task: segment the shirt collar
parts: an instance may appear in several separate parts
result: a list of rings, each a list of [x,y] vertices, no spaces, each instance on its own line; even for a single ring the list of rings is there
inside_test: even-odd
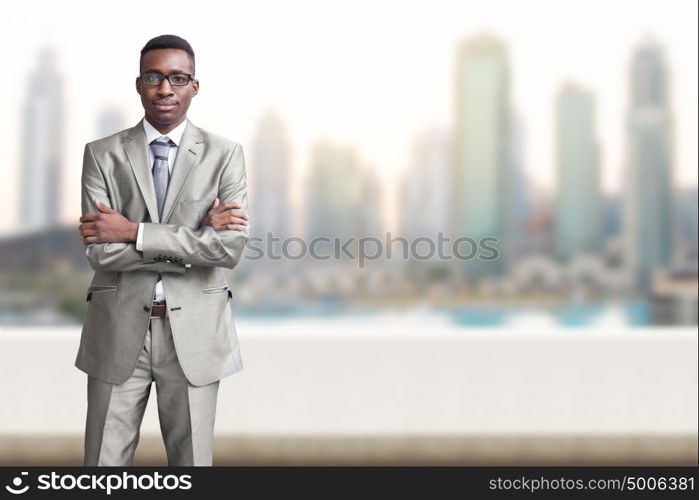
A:
[[[173,141],[176,146],[179,146],[183,134],[188,122],[186,118],[181,124],[167,134],[163,134],[150,124],[144,116],[142,121],[146,137],[146,144],[149,145],[154,140],[164,135],[165,135]]]

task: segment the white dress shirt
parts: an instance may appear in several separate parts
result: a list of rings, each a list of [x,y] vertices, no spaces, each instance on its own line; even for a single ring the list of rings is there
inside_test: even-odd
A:
[[[168,166],[171,178],[180,142],[188,121],[186,118],[181,124],[167,134],[163,134],[150,124],[144,117],[143,124],[146,136],[146,148],[149,165],[152,170],[154,159],[150,144],[154,140],[165,135],[176,145],[169,149],[168,160]],[[157,301],[165,299],[162,280],[158,279],[153,300]],[[136,250],[142,251],[142,241],[143,223],[139,223],[136,245]]]

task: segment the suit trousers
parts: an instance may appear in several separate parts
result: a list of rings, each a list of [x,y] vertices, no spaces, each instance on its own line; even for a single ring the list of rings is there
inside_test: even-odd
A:
[[[163,318],[151,317],[144,344],[133,373],[127,381],[121,384],[113,384],[88,376],[87,393],[88,404],[86,420],[84,466],[131,466],[139,440],[140,427],[149,397],[152,383],[156,384],[158,414],[169,466],[212,466],[214,425],[219,381],[202,386],[193,386],[186,378],[178,360],[173,340],[169,316]]]

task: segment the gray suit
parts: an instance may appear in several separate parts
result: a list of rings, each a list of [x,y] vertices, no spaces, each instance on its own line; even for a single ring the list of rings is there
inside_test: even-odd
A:
[[[85,147],[82,177],[82,214],[98,212],[93,201],[95,197],[133,222],[144,222],[142,252],[137,251],[134,242],[89,244],[85,252],[95,274],[87,293],[88,306],[75,365],[96,383],[116,385],[123,384],[134,374],[150,330],[150,308],[157,279],[161,275],[167,303],[168,328],[157,327],[163,336],[167,332],[176,350],[176,355],[186,380],[194,387],[213,384],[243,368],[237,336],[229,301],[233,297],[220,267],[234,268],[240,260],[249,236],[249,229],[216,231],[211,226],[198,226],[217,196],[220,203],[235,202],[242,204],[241,211],[248,213],[244,157],[241,145],[188,124],[182,137],[164,203],[163,220],[159,221],[153,180],[145,148],[146,137],[141,121],[135,126],[106,138],[89,143]]]

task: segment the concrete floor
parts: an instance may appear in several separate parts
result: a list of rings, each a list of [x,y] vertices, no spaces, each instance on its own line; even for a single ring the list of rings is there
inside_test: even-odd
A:
[[[691,436],[520,436],[435,436],[415,435],[393,436],[229,436],[216,436],[214,462],[216,466],[239,465],[533,465],[608,465],[623,466],[642,465],[697,466],[697,436]],[[50,465],[63,466],[82,465],[82,436],[1,436],[0,465]],[[148,435],[141,438],[133,465],[154,466],[168,465],[160,435]]]
[[[316,321],[237,322],[245,370],[221,382],[216,423],[215,464],[562,464],[638,464],[697,465],[697,329],[586,329],[582,330],[458,329],[441,325],[320,320]],[[79,328],[0,329],[0,464],[81,464],[86,405],[86,376],[72,365],[79,341]],[[142,427],[142,439],[135,460],[141,464],[165,464],[153,389]]]

